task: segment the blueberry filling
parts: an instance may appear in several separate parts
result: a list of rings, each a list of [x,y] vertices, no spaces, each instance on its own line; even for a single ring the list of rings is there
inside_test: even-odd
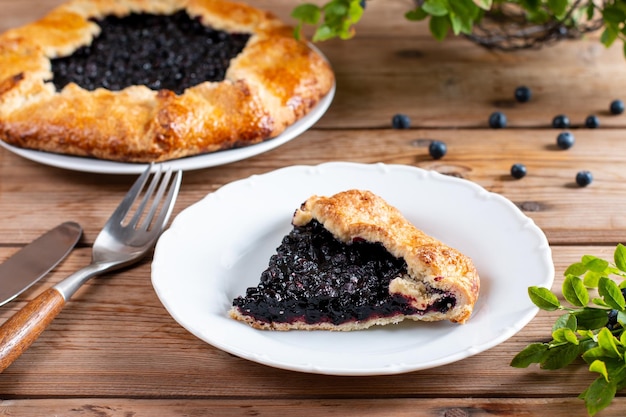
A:
[[[243,50],[250,36],[242,33],[229,33],[204,26],[199,19],[191,19],[184,10],[171,15],[133,14],[123,17],[109,16],[95,22],[101,27],[101,32],[90,45],[79,48],[70,56],[52,59],[53,83],[58,91],[72,81],[88,91],[101,87],[114,91],[134,85],[144,85],[153,90],[168,89],[180,95],[186,88],[208,81],[222,81],[231,60]]]
[[[357,240],[348,245],[338,241],[321,224],[314,220],[304,226],[296,227],[284,238],[275,255],[271,257],[268,268],[263,272],[258,286],[248,288],[245,295],[236,298],[232,304],[242,313],[262,322],[287,323],[301,321],[311,324],[326,322],[337,325],[348,322],[401,315],[422,314],[432,311],[446,312],[455,305],[455,297],[435,289],[428,290],[441,295],[438,300],[422,311],[412,306],[406,297],[389,293],[389,284],[392,279],[407,273],[407,266],[404,260],[393,257],[381,244]]]

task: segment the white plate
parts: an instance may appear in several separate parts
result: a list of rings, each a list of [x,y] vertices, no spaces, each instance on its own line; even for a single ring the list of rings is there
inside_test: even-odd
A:
[[[197,337],[218,348],[246,359],[275,367],[305,372],[340,375],[369,375],[394,374],[439,366],[463,359],[493,347],[515,334],[533,318],[538,310],[529,300],[526,287],[533,285],[552,287],[554,272],[550,248],[543,232],[510,201],[499,195],[491,193],[472,182],[409,166],[377,164],[373,165],[337,162],[313,166],[293,166],[228,184],[181,212],[158,242],[152,266],[152,283],[162,303],[175,320]],[[283,236],[290,231],[293,211],[312,194],[328,195],[351,188],[369,189],[397,207],[416,226],[472,257],[481,277],[481,291],[472,317],[466,324],[405,322],[356,332],[302,331],[278,332],[256,330],[226,316],[232,300],[250,286],[256,286],[260,276]]]
[[[254,145],[168,161],[161,164],[174,170],[194,170],[227,164],[255,156],[273,149],[294,139],[303,133],[319,120],[327,110],[333,99],[335,91],[334,85],[328,94],[304,117],[289,127],[281,134],[275,138]],[[84,157],[65,155],[20,148],[8,144],[0,139],[0,145],[9,151],[26,159],[46,165],[70,170],[108,174],[141,174],[146,168],[147,164],[118,162]]]

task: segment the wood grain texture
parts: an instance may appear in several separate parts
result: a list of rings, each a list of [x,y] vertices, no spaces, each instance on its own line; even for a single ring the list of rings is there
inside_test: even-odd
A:
[[[136,268],[97,278],[87,283],[67,305],[45,333],[10,367],[0,374],[0,392],[3,398],[91,397],[166,398],[318,398],[491,397],[494,393],[507,398],[576,397],[594,378],[582,363],[557,371],[541,371],[536,367],[517,369],[509,366],[511,359],[528,343],[547,339],[555,317],[554,313],[540,312],[535,320],[506,342],[488,351],[448,366],[400,375],[369,377],[341,377],[306,374],[275,369],[238,358],[214,348],[199,340],[178,325],[162,306],[150,284],[148,261]],[[39,293],[88,261],[89,249],[78,249],[43,282],[37,284],[0,312],[0,321]],[[556,246],[554,250],[556,278],[553,288],[559,294],[565,268],[585,254],[607,257],[613,254],[609,247],[582,247]]]
[[[242,400],[238,399],[174,400],[128,400],[89,398],[79,399],[51,400],[10,400],[0,401],[0,415],[18,415],[22,417],[58,416],[79,417],[91,416],[98,417],[184,417],[192,416],[215,417],[247,417],[251,416],[268,417],[286,416],[293,417],[341,417],[348,416],[371,417],[488,417],[496,416],[541,417],[561,415],[564,410],[568,410],[567,417],[584,417],[586,413],[576,411],[580,406],[580,400],[570,399],[516,399],[494,398],[456,399],[427,399],[421,398],[399,399],[337,399],[319,400],[309,399],[287,400]],[[603,413],[601,417],[623,417],[623,412],[626,407],[626,399],[619,398],[615,402],[616,406]]]

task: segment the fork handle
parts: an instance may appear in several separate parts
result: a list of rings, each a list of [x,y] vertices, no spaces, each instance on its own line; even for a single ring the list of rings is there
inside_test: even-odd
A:
[[[0,374],[26,350],[39,336],[60,312],[65,305],[66,301],[60,292],[54,288],[50,288],[26,304],[23,308],[5,322],[0,328]]]

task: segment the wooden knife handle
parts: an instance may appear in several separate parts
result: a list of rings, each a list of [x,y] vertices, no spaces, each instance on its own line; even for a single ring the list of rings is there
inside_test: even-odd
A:
[[[50,288],[32,300],[19,311],[5,322],[0,328],[0,374],[26,350],[39,336],[59,313],[65,305],[65,298],[54,288]]]

